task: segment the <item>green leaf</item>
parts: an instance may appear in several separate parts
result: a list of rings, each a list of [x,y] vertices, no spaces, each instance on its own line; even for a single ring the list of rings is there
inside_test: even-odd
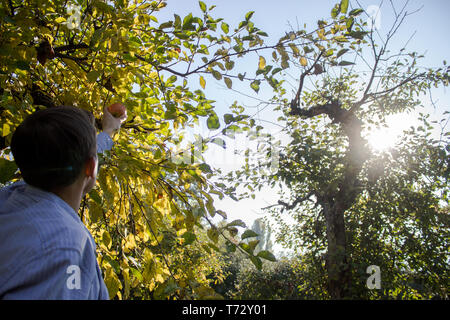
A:
[[[255,33],[261,36],[268,37],[268,34],[266,32],[262,31],[257,31],[259,32]]]
[[[163,29],[172,27],[173,26],[173,22],[171,21],[166,22],[162,23],[159,27],[159,29]]]
[[[210,130],[214,130],[219,128],[220,126],[220,122],[218,117],[216,113],[215,112],[209,116],[207,120],[207,126]]]
[[[130,269],[133,275],[141,282],[144,280],[142,275],[137,269],[130,267]]]
[[[360,8],[356,8],[358,9],[354,9],[349,12],[349,16],[356,16],[362,13],[363,11],[364,13],[364,10]]]
[[[272,75],[274,75],[279,72],[283,70],[283,69],[278,67],[278,68],[273,69],[272,71]]]
[[[362,40],[367,33],[368,35],[368,32],[360,31],[353,31],[349,32],[349,35],[354,38],[357,39]]]
[[[220,146],[225,149],[226,148],[226,144],[224,140],[221,138],[217,138],[219,137],[215,138],[211,141],[211,142]]]
[[[100,75],[101,73],[99,71],[95,70],[91,71],[86,75],[86,76],[89,82],[92,83],[96,81]]]
[[[244,227],[245,229],[246,225],[245,222],[241,221],[243,220],[237,219],[235,220],[234,220],[226,225],[227,229],[228,227],[237,226]]]
[[[341,13],[346,14],[348,9],[349,4],[349,0],[341,0],[340,5],[340,9]]]
[[[227,219],[227,215],[226,212],[225,212],[222,210],[217,210],[216,213],[223,217],[225,219]]]
[[[102,242],[108,249],[111,248],[112,240],[111,236],[108,231],[104,230],[102,234]]]
[[[343,49],[342,49],[337,53],[336,58],[338,58],[342,56],[344,54],[350,50],[346,48],[345,48]]]
[[[333,8],[331,12],[331,16],[332,18],[336,18],[340,10],[340,5],[338,4],[336,4]]]
[[[254,80],[256,81],[253,81],[250,85],[251,88],[257,93],[259,92],[260,86],[260,81],[258,80]]]
[[[182,237],[184,240],[183,246],[184,245],[189,245],[193,243],[197,238],[195,234],[191,232],[187,231],[182,236]]]
[[[102,28],[95,30],[90,40],[89,45],[90,47],[94,47],[97,44],[101,37],[104,30],[105,29]]]
[[[250,259],[257,269],[260,270],[262,269],[262,262],[260,258],[256,256],[250,256]]]
[[[248,244],[250,249],[252,253],[252,255],[256,247],[260,242],[260,240],[252,240],[254,241],[250,241]]]
[[[349,17],[346,22],[346,27],[349,32],[350,32],[352,28],[354,23],[354,19],[353,17]]]
[[[175,14],[174,15],[174,20],[175,18],[174,24],[176,28],[180,28],[181,26],[181,17],[179,15]]]
[[[275,262],[276,260],[275,256],[270,252],[266,250],[264,250],[260,251],[257,255],[257,256],[265,259],[271,261]]]
[[[192,28],[192,23],[194,19],[192,13],[189,13],[183,20],[183,24],[182,28],[185,30],[190,30],[195,28]]]
[[[219,233],[216,227],[211,227],[213,228],[210,228],[207,232],[208,237],[215,243],[219,242],[218,241]]]
[[[204,163],[203,163],[201,164],[200,164],[198,168],[203,172],[206,173],[211,173],[214,171],[212,171],[210,166],[208,164]]]
[[[242,234],[241,239],[243,240],[247,238],[260,236],[257,233],[252,230],[247,230]]]
[[[202,11],[205,12],[207,11],[207,7],[205,3],[203,1],[199,1],[199,5]]]
[[[245,16],[246,21],[250,20],[253,15],[255,11],[249,11]]]
[[[102,205],[102,200],[97,190],[96,189],[92,189],[89,193],[89,197],[97,203],[97,204]]]
[[[355,63],[347,61],[342,61],[338,63],[338,66],[345,66],[354,65]]]
[[[10,161],[3,158],[0,158],[0,184],[4,184],[12,179],[17,169],[17,166],[14,161]]]
[[[231,114],[224,114],[223,118],[224,117],[225,124],[228,124],[234,121],[234,116]]]
[[[215,79],[220,80],[222,79],[222,74],[219,72],[215,70],[212,70],[211,72]]]
[[[240,244],[239,242],[239,246],[246,252],[251,255],[253,255],[253,252],[251,248],[247,243],[241,242]]]
[[[232,70],[235,64],[234,61],[227,61],[225,64],[225,68],[228,70]]]
[[[222,21],[221,27],[222,31],[226,34],[228,34],[229,30],[229,25],[227,23],[223,22]]]
[[[227,241],[225,245],[226,245],[226,249],[228,253],[231,253],[236,251],[236,245],[228,241]]]
[[[231,235],[234,237],[238,234],[239,231],[238,230],[236,227],[231,227],[227,228],[227,230],[230,234]]]
[[[229,89],[233,88],[232,87],[232,80],[230,78],[226,77],[224,77],[224,81],[226,85],[228,88]]]

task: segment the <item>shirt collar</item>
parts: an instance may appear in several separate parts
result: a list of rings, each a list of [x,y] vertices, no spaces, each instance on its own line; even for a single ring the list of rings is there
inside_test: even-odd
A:
[[[43,199],[48,200],[59,205],[63,209],[68,212],[73,216],[75,216],[79,219],[78,215],[72,207],[66,202],[61,198],[55,194],[33,186],[28,184],[27,183],[23,181],[24,188],[24,192],[37,202]]]

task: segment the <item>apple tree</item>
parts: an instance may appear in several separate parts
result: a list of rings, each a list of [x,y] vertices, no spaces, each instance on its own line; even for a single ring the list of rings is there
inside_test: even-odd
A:
[[[434,88],[448,86],[450,69],[444,60],[443,66],[430,68],[420,66],[421,56],[415,52],[407,52],[404,47],[397,52],[389,52],[398,28],[411,13],[404,6],[394,10],[393,24],[382,33],[367,24],[367,13],[361,8],[350,9],[349,1],[343,0],[333,6],[328,19],[317,20],[317,27],[312,30],[293,30],[279,41],[292,40],[287,47],[281,46],[272,52],[272,60],[285,79],[296,79],[292,95],[286,88],[266,104],[276,105],[281,114],[278,121],[289,141],[280,151],[278,168],[270,171],[273,154],[270,142],[260,149],[260,163],[247,163],[244,168],[228,175],[228,183],[249,188],[240,197],[245,197],[263,185],[280,186],[280,201],[265,208],[272,212],[278,229],[278,241],[296,250],[301,257],[304,273],[310,273],[310,281],[298,288],[307,295],[319,298],[430,298],[434,296],[447,297],[448,272],[448,202],[449,147],[445,124],[449,122],[445,112],[441,122],[432,124],[425,114],[421,116],[422,126],[405,133],[402,141],[395,147],[380,154],[369,145],[366,133],[375,127],[386,125],[386,116],[416,109],[422,106],[422,98]],[[371,264],[380,267],[382,274],[381,290],[370,290],[366,287],[367,269]],[[430,136],[433,126],[441,128],[439,140]],[[294,222],[286,223],[284,217],[288,213]]]

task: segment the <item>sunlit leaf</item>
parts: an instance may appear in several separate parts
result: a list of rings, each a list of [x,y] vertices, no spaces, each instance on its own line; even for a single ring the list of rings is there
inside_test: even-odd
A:
[[[200,76],[199,79],[200,84],[203,89],[205,89],[206,83],[205,78],[204,80],[203,76]]]
[[[266,61],[264,57],[262,56],[259,57],[259,62],[258,67],[260,70],[265,68],[266,66]]]
[[[260,85],[260,81],[258,80],[254,80],[256,81],[253,81],[250,85],[250,86],[257,94],[259,91]]]
[[[348,9],[349,4],[349,0],[341,0],[340,5],[340,9],[341,13],[346,14]]]
[[[207,7],[205,3],[203,1],[199,1],[199,5],[202,11],[205,12],[207,11]]]
[[[216,113],[214,112],[213,114],[208,117],[207,121],[207,125],[208,129],[213,130],[218,129],[220,126],[220,122],[218,117]]]
[[[307,61],[305,57],[301,57],[300,60],[300,64],[303,66],[307,66]]]

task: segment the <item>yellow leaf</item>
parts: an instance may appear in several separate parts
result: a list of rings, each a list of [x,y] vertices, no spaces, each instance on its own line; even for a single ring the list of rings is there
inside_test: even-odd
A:
[[[108,268],[105,273],[105,283],[107,287],[109,294],[110,299],[114,298],[122,287],[122,285],[116,274],[112,269],[113,268]]]
[[[128,253],[128,252],[136,247],[136,245],[135,238],[133,234],[129,234],[126,238],[122,240],[122,245],[124,249],[124,252]]]
[[[10,134],[10,126],[8,124],[4,123],[3,126],[2,132],[2,136],[4,137]]]
[[[54,22],[58,24],[59,24],[66,21],[67,20],[63,17],[58,17]]]
[[[111,236],[108,231],[104,230],[103,229],[102,236],[101,234],[103,244],[109,249],[111,248],[112,240]]]
[[[264,69],[266,66],[266,61],[264,57],[262,56],[260,56],[259,59],[259,69]]]
[[[200,77],[200,84],[203,89],[205,89],[206,82],[204,78],[201,76]]]
[[[325,33],[324,29],[320,29],[318,30],[317,31],[317,32],[319,39],[323,40],[327,40],[324,34]]]
[[[300,64],[303,66],[307,66],[307,61],[305,57],[301,57],[300,60]]]

